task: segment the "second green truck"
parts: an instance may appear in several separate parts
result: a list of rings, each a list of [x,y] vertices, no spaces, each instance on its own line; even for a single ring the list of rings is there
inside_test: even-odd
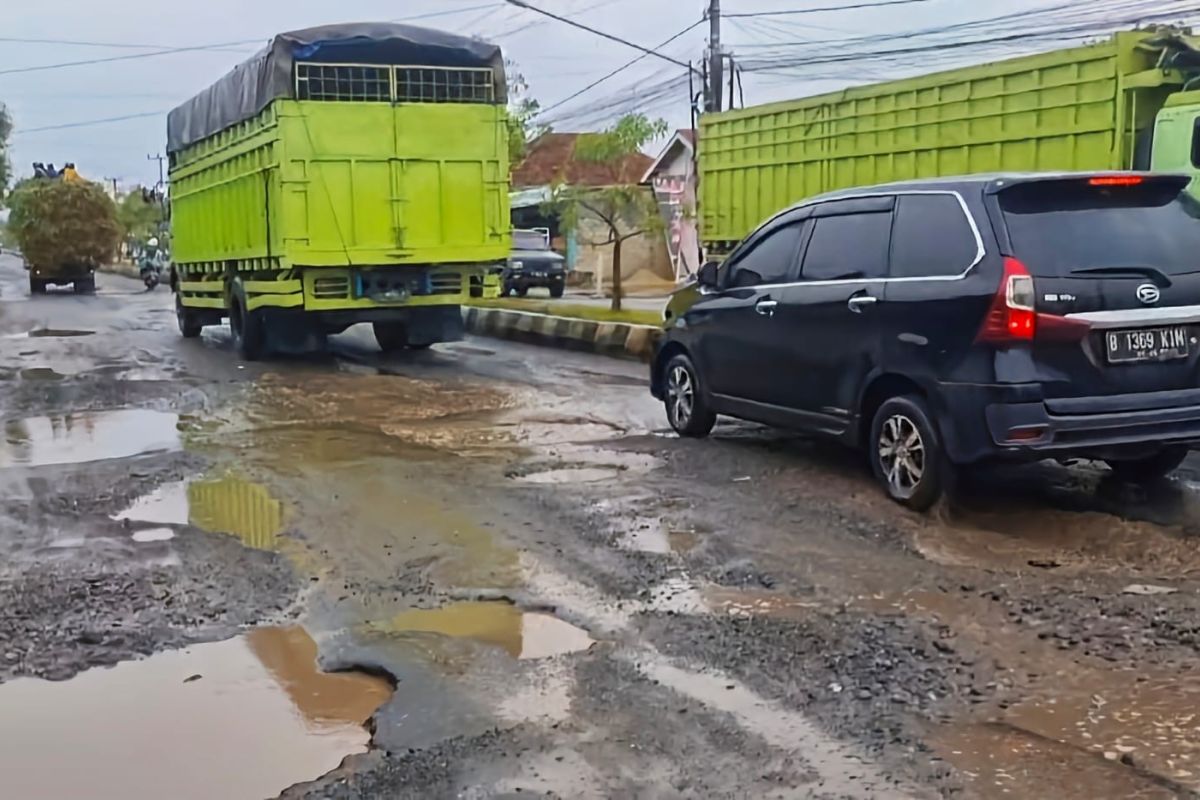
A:
[[[803,199],[836,189],[920,178],[994,172],[1152,169],[1200,175],[1200,89],[1200,54],[1186,31],[1147,30],[1119,33],[1095,44],[702,117],[699,141],[700,221],[704,243],[711,254],[723,254],[774,212]]]
[[[303,347],[357,323],[372,323],[381,349],[419,348],[463,336],[460,306],[470,296],[497,296],[499,270],[510,250],[504,60],[498,47],[476,40],[404,25],[372,23],[317,28],[277,35],[263,51],[172,112],[168,123],[174,263],[171,278],[180,330],[188,338],[228,316],[237,350],[250,360],[273,350]]]

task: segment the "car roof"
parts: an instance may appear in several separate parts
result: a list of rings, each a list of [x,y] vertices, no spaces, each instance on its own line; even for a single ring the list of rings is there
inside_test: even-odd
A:
[[[1028,172],[996,172],[909,180],[841,189],[810,197],[790,208],[798,208],[815,203],[861,196],[865,194],[881,194],[906,191],[959,191],[969,188],[979,188],[990,190],[1013,184],[1110,176],[1187,177],[1176,173],[1164,172],[1114,171],[1099,170],[1095,171]]]

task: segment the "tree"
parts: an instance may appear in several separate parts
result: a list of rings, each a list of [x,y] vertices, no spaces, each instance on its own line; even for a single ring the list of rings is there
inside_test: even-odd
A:
[[[12,131],[12,124],[11,117],[6,107],[0,102],[0,207],[3,206],[3,199],[11,179],[11,165],[9,154],[8,142]]]
[[[614,126],[600,133],[581,134],[578,138],[571,158],[576,161],[611,165],[616,183],[606,186],[574,186],[564,183],[556,187],[550,209],[558,214],[565,229],[572,231],[588,245],[612,247],[612,309],[620,312],[622,305],[622,245],[636,236],[660,232],[665,225],[656,199],[648,187],[629,181],[638,179],[622,174],[621,168],[627,157],[641,152],[642,147],[667,133],[667,123],[662,120],[651,120],[640,113],[621,118]]]
[[[516,62],[506,61],[508,92],[508,123],[510,164],[514,166],[524,158],[529,143],[550,130],[549,126],[536,122],[541,109],[540,103],[529,95],[529,87],[524,75],[517,71]]]
[[[120,198],[117,207],[117,217],[126,236],[141,240],[157,235],[161,216],[161,206],[156,202],[148,202],[141,186],[135,188]]]

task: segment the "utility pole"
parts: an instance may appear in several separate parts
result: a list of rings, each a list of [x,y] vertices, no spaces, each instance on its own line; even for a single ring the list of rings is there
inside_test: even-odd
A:
[[[156,186],[156,192],[159,198],[160,204],[160,222],[165,222],[167,217],[166,212],[165,177],[164,165],[167,157],[159,153],[154,155],[147,155],[147,161],[158,161],[159,180]]]
[[[708,11],[708,16],[710,28],[709,79],[707,111],[718,112],[723,110],[723,56],[721,42],[721,13],[720,0],[710,0]]]
[[[118,197],[118,183],[119,179],[114,177],[104,177],[103,181],[108,184],[111,184],[112,193],[112,197],[115,203]]]

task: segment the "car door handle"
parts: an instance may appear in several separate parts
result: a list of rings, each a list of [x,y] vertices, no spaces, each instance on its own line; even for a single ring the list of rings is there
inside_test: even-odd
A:
[[[770,299],[762,299],[755,306],[756,313],[763,316],[773,316],[778,305],[778,302]]]
[[[879,302],[878,298],[870,295],[863,294],[861,295],[855,295],[849,298],[847,305],[850,310],[855,313],[862,313],[863,308],[875,304]]]

